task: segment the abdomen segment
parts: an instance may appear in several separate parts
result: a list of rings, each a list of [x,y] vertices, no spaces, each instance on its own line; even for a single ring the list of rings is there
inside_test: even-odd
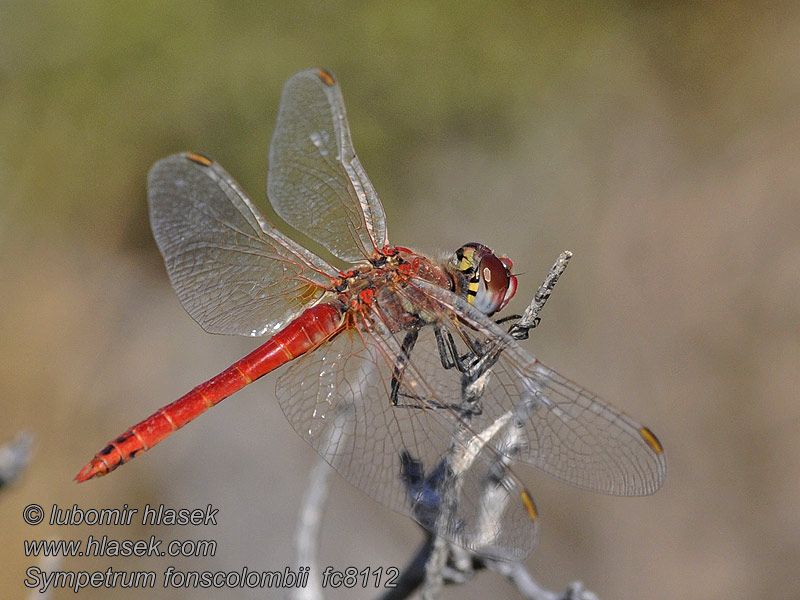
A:
[[[176,401],[162,408],[112,441],[95,456],[80,472],[75,478],[79,482],[106,474],[143,452],[151,448],[170,434],[248,384],[293,359],[319,346],[341,330],[345,323],[343,309],[335,304],[321,304],[308,309],[260,347],[208,381],[198,386]]]

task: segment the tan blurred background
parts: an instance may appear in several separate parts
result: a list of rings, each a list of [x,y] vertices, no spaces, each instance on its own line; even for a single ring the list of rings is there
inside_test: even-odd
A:
[[[147,222],[145,179],[151,163],[172,152],[193,149],[218,159],[263,208],[267,150],[282,84],[293,72],[316,65],[331,68],[342,83],[357,149],[386,206],[392,241],[420,249],[449,251],[474,239],[513,257],[523,284],[511,309],[521,310],[561,249],[576,253],[528,345],[538,357],[651,426],[667,448],[670,472],[660,493],[647,499],[610,498],[576,490],[521,468],[541,510],[542,540],[527,564],[540,582],[556,590],[579,578],[602,598],[788,598],[800,595],[799,329],[800,207],[800,10],[792,3],[684,3],[668,9],[657,2],[615,2],[566,8],[560,3],[495,2],[324,3],[300,2],[209,3],[2,3],[0,17],[0,444],[25,429],[37,436],[32,463],[20,481],[0,493],[0,597],[26,598],[25,569],[41,561],[23,556],[22,539],[108,535],[113,538],[215,539],[218,555],[201,559],[72,558],[58,565],[64,570],[163,570],[169,565],[198,570],[281,569],[290,564],[297,511],[316,454],[291,431],[274,399],[274,375],[252,386],[112,476],[77,486],[71,478],[106,441],[256,347],[253,340],[208,336],[184,313],[171,289]],[[333,476],[319,562],[339,568],[403,565],[422,537],[416,527]],[[22,507],[31,503],[69,507],[215,506],[220,509],[218,527],[29,527],[21,521]],[[471,584],[447,591],[446,598],[516,598],[515,590],[497,575],[482,572]],[[155,589],[153,598],[278,598],[277,592]],[[139,591],[82,591],[85,598],[134,598]],[[376,592],[357,590],[330,598],[373,598]],[[69,590],[55,590],[51,599],[73,598]]]

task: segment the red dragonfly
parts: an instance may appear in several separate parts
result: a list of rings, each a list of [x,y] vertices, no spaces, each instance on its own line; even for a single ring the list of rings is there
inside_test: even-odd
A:
[[[383,207],[353,148],[341,92],[332,73],[311,69],[294,75],[285,85],[269,155],[268,196],[278,216],[353,268],[342,272],[280,232],[267,221],[227,172],[206,156],[193,153],[176,154],[157,162],[148,176],[151,225],[171,281],[184,308],[208,333],[271,336],[261,347],[108,443],[75,478],[81,482],[107,473],[141,453],[239,389],[290,361],[294,364],[277,382],[277,398],[290,423],[341,475],[382,504],[413,517],[432,532],[483,555],[519,561],[532,551],[538,527],[533,499],[507,464],[511,459],[530,464],[567,483],[603,493],[631,496],[655,493],[665,476],[666,462],[662,447],[651,431],[542,364],[490,318],[513,297],[517,283],[510,260],[477,243],[465,244],[446,260],[434,260],[409,249],[389,244]]]

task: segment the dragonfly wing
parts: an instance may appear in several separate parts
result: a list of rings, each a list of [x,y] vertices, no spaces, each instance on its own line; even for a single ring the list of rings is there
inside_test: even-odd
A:
[[[222,167],[203,156],[189,153],[172,155],[156,163],[148,175],[148,191],[152,229],[165,262],[170,279],[184,308],[207,332],[257,336],[278,329],[323,295],[337,273],[332,267],[279,232],[264,219],[250,200]]]
[[[424,327],[409,359],[410,368],[404,379],[405,393],[413,394],[423,380],[435,400],[456,406],[463,401],[465,384],[481,390],[481,395],[470,414],[470,425],[477,432],[485,430],[491,423],[512,417],[506,429],[490,442],[498,451],[510,457],[532,465],[565,482],[583,488],[615,495],[636,496],[654,493],[662,484],[666,471],[666,458],[660,443],[651,431],[593,394],[563,377],[530,354],[487,317],[450,292],[421,280],[415,280],[414,287],[425,293],[440,313],[440,330],[454,339],[460,355],[468,352],[465,336],[486,355],[494,357],[485,377],[470,382],[456,368],[444,370],[433,326]]]
[[[324,246],[335,256],[347,262],[363,262],[388,243],[383,207],[353,148],[341,91],[332,74],[322,70],[309,70],[294,74],[284,86],[275,130],[270,147],[267,194],[276,212],[291,226]]]
[[[412,517],[428,529],[460,545],[494,558],[519,561],[529,554],[535,545],[538,525],[532,499],[506,465],[507,459],[470,443],[470,439],[455,437],[452,419],[441,411],[409,406],[392,406],[390,399],[395,364],[403,342],[378,324],[376,328],[363,322],[356,328],[348,329],[326,345],[296,360],[278,382],[277,393],[282,409],[292,426],[347,480],[384,505]],[[449,518],[440,515],[442,506],[450,506]]]

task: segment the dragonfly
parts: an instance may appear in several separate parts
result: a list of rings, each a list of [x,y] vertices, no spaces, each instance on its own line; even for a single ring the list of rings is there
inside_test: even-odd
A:
[[[340,87],[329,70],[313,69],[294,74],[285,84],[269,153],[267,195],[278,217],[348,266],[342,271],[269,224],[231,176],[215,161],[198,153],[175,154],[156,163],[147,177],[152,230],[178,298],[189,315],[208,333],[269,337],[262,346],[109,442],[75,477],[80,482],[106,474],[145,451],[243,387],[287,363],[292,363],[277,381],[276,396],[289,423],[338,473],[377,501],[416,520],[431,532],[486,557],[520,561],[532,551],[538,532],[538,514],[531,495],[511,467],[513,461],[532,465],[567,484],[608,494],[637,497],[657,491],[666,474],[664,449],[652,431],[541,363],[492,317],[509,303],[518,287],[512,261],[479,243],[469,242],[441,260],[389,243],[383,206],[354,150]]]

